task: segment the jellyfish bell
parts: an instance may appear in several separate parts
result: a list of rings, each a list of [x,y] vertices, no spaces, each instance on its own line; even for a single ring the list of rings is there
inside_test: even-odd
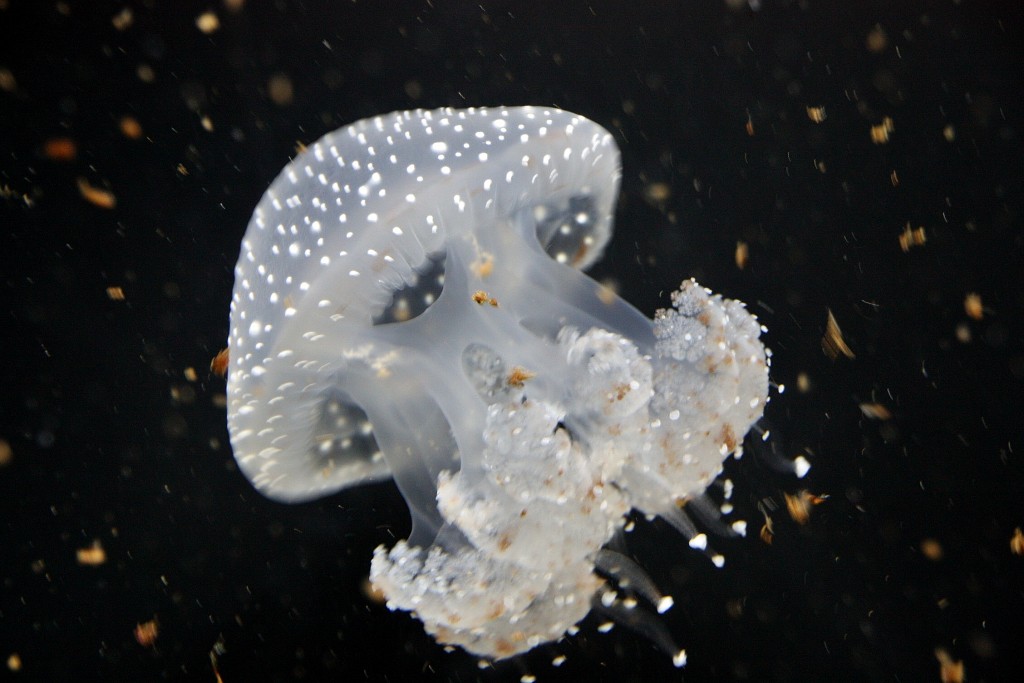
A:
[[[609,238],[620,173],[618,148],[607,130],[581,116],[549,107],[398,112],[360,121],[323,137],[287,165],[260,200],[243,239],[231,307],[228,426],[238,466],[262,494],[286,502],[313,499],[352,486],[393,477],[410,507],[414,527],[409,539],[375,552],[370,577],[392,608],[413,611],[437,640],[489,658],[509,657],[560,637],[590,611],[591,601],[613,565],[601,548],[620,530],[630,509],[667,518],[692,539],[698,536],[676,502],[699,497],[762,412],[768,395],[767,358],[757,321],[740,305],[686,281],[653,321],[580,272],[598,259]]]

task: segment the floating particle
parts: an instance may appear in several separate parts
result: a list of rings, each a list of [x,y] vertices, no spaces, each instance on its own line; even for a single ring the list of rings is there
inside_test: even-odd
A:
[[[183,374],[187,381],[192,382],[198,381],[198,374],[192,366],[185,368]]]
[[[671,195],[671,189],[669,185],[663,182],[653,182],[645,186],[644,191],[644,195],[647,200],[652,203],[660,203],[669,199]]]
[[[774,538],[773,519],[766,513],[764,513],[765,522],[760,531],[760,539],[767,545],[772,545]]]
[[[807,106],[806,110],[808,118],[813,122],[819,124],[825,121],[827,117],[826,111],[824,106],[819,106],[815,107]]]
[[[910,222],[908,221],[898,239],[901,249],[905,252],[909,252],[911,248],[918,246],[922,246],[926,243],[927,239],[924,226],[920,226],[916,228],[912,228]]]
[[[48,140],[44,143],[43,150],[44,155],[52,161],[65,162],[74,161],[77,156],[77,145],[73,139],[66,137],[56,137]]]
[[[1024,555],[1024,532],[1020,527],[1016,527],[1010,541],[1010,548],[1012,553],[1019,556]]]
[[[216,683],[224,683],[218,669],[218,658],[225,653],[226,649],[222,634],[211,648],[208,654],[212,670],[215,676]]]
[[[984,314],[981,295],[971,292],[966,295],[964,301],[964,310],[969,317],[975,320],[981,320]]]
[[[244,9],[245,0],[224,0],[224,5],[227,10],[233,13],[237,13]]]
[[[107,190],[93,186],[85,178],[78,178],[77,184],[80,195],[87,201],[95,206],[105,209],[114,209],[117,203],[115,195],[111,192]]]
[[[76,553],[76,557],[79,564],[90,566],[99,566],[106,562],[106,554],[99,540],[95,540],[91,545],[85,548],[79,548]]]
[[[122,135],[129,139],[138,139],[142,137],[143,131],[141,125],[134,117],[128,116],[123,116],[119,122],[119,128]]]
[[[962,683],[965,679],[965,673],[964,666],[962,661],[954,661],[945,649],[941,648],[936,648],[935,653],[936,658],[940,664],[940,679],[941,683]]]
[[[798,373],[796,382],[798,391],[805,394],[811,391],[812,385],[809,375],[805,372]]]
[[[951,143],[955,141],[956,137],[956,130],[953,124],[947,124],[943,129],[943,136],[946,141]]]
[[[866,36],[865,46],[869,51],[877,54],[883,52],[886,48],[888,44],[888,37],[886,31],[877,23]]]
[[[891,135],[894,131],[894,123],[891,117],[885,117],[881,123],[871,127],[871,140],[876,144],[886,144],[889,140]]]
[[[882,404],[865,402],[860,404],[859,407],[863,415],[871,419],[884,420],[889,420],[892,416],[887,407]]]
[[[207,11],[196,18],[195,23],[198,29],[205,34],[211,34],[219,30],[220,26],[219,19],[213,11]]]
[[[895,169],[890,172],[890,181],[893,187],[897,187],[900,183],[898,175]]]
[[[0,467],[9,465],[13,460],[13,450],[9,442],[4,439],[0,439]]]
[[[386,603],[386,597],[383,592],[372,583],[368,575],[363,578],[360,584],[361,591],[366,598],[371,602],[375,604],[382,605]]]
[[[289,76],[280,73],[272,76],[268,79],[267,90],[271,101],[280,106],[285,106],[292,103],[294,96],[294,90],[292,82]]]
[[[224,348],[216,354],[216,356],[211,360],[210,367],[210,371],[214,374],[220,377],[225,377],[226,375],[229,362],[229,352],[228,348]]]
[[[753,121],[751,117],[748,112],[747,122],[746,120],[745,127],[746,133],[751,137],[755,135],[755,130]]]
[[[200,123],[204,130],[208,132],[213,132],[214,126],[212,119],[207,115],[205,115],[200,118]]]
[[[409,80],[404,85],[404,89],[405,93],[410,99],[417,100],[422,97],[423,91],[423,87],[421,83],[415,80]]]
[[[16,90],[17,86],[16,80],[12,72],[8,69],[4,68],[0,68],[0,90],[7,92],[12,92]]]
[[[481,278],[487,278],[493,273],[494,267],[494,255],[486,252],[471,264],[471,268],[476,275]]]
[[[150,83],[154,82],[156,77],[155,70],[149,64],[143,63],[136,68],[136,75],[139,79],[141,81],[145,83]]]
[[[834,360],[841,354],[852,360],[856,356],[845,342],[842,333],[834,316],[830,309],[827,309],[827,315],[826,330],[821,342],[823,351],[825,355]]]
[[[11,653],[8,657],[6,661],[7,667],[9,671],[14,672],[19,672],[22,667],[22,661],[20,655],[17,653]]]
[[[109,299],[115,301],[121,301],[125,300],[125,296],[124,292],[122,288],[117,286],[106,287],[106,293]]]
[[[598,298],[604,305],[612,305],[620,293],[620,285],[616,280],[608,278],[600,283],[601,287],[598,291]]]
[[[810,514],[812,507],[821,504],[827,500],[829,496],[819,496],[812,494],[806,490],[802,490],[795,494],[784,494],[788,513],[795,522],[801,525],[805,525],[809,520]]]
[[[942,559],[944,555],[944,550],[941,544],[938,540],[931,538],[926,538],[921,541],[920,548],[923,555],[930,560],[936,562]]]
[[[146,622],[137,624],[134,630],[134,636],[139,645],[146,647],[152,647],[155,643],[159,634],[159,628],[156,618]]]
[[[498,302],[495,298],[490,296],[484,290],[475,291],[472,296],[473,301],[479,305],[488,304],[494,307],[498,307]]]
[[[961,322],[956,327],[954,332],[956,340],[963,344],[971,343],[973,337],[971,329],[967,323]]]
[[[749,251],[748,244],[743,241],[737,241],[734,256],[736,265],[740,270],[744,269],[747,263],[749,255]]]
[[[517,388],[522,388],[526,381],[536,376],[536,373],[530,371],[518,366],[514,366],[506,378],[506,382],[509,386]]]
[[[123,31],[129,28],[133,24],[134,20],[132,9],[130,7],[126,7],[111,18],[112,24],[116,30]]]

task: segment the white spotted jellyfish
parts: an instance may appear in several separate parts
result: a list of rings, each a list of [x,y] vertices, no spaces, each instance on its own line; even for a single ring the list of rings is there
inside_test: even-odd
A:
[[[743,306],[686,281],[652,320],[580,271],[597,261],[609,239],[620,176],[620,155],[610,132],[582,116],[552,108],[531,106],[488,109],[406,111],[365,119],[323,136],[286,166],[258,203],[242,242],[230,310],[228,428],[238,466],[261,493],[280,502],[304,501],[392,477],[409,505],[413,521],[410,538],[374,552],[369,576],[391,609],[412,611],[436,640],[490,659],[506,658],[558,639],[613,593],[603,588],[609,576],[649,599],[660,612],[672,605],[635,562],[605,546],[624,528],[629,510],[666,519],[700,548],[706,543],[680,507],[684,501],[710,503],[702,494],[763,412],[768,396],[768,354],[759,339],[762,327]],[[685,663],[685,651],[668,647],[677,666]]]

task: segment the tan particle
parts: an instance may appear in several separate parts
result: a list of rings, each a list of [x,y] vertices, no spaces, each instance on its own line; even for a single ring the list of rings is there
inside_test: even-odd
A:
[[[99,188],[92,185],[84,178],[78,178],[77,184],[80,195],[87,201],[95,206],[105,209],[114,209],[117,203],[115,195],[111,192],[105,189]]]
[[[866,402],[860,404],[859,407],[863,415],[871,419],[882,420],[887,420],[891,419],[892,415],[888,408],[882,404],[878,403],[870,403]]]
[[[122,288],[118,286],[112,286],[106,288],[106,293],[109,299],[113,301],[121,301],[125,300],[125,296],[124,292]]]
[[[815,160],[814,165],[816,169],[819,173],[824,174],[827,172],[827,165],[825,161],[821,160]]]
[[[183,163],[179,163],[176,167],[176,171],[180,176],[184,177],[189,175],[188,169]]]
[[[522,388],[526,381],[536,376],[537,374],[519,366],[515,366],[511,370],[506,378],[506,382],[509,386],[517,388]]]
[[[482,290],[478,290],[472,294],[472,300],[479,305],[488,304],[493,307],[498,307],[498,302],[495,298],[488,295],[486,291]]]
[[[56,137],[48,140],[44,143],[43,152],[46,157],[52,161],[63,162],[69,162],[74,160],[77,156],[77,145],[73,139],[66,137]]]
[[[954,334],[957,341],[963,344],[967,344],[971,342],[973,337],[971,329],[967,323],[961,322],[955,327]]]
[[[8,69],[4,68],[0,68],[0,90],[7,92],[14,92],[17,88],[16,80],[12,72]]]
[[[663,202],[669,199],[671,195],[671,188],[667,183],[661,182],[652,182],[645,186],[644,191],[645,198],[650,202],[658,203]]]
[[[119,122],[119,128],[122,135],[127,138],[135,140],[141,138],[143,133],[141,125],[138,120],[131,116],[123,116]]]
[[[894,131],[894,123],[892,117],[885,117],[881,123],[871,127],[871,140],[876,144],[886,144]]]
[[[620,288],[618,282],[610,278],[602,281],[597,291],[597,296],[600,302],[605,305],[610,306],[616,303]]]
[[[806,111],[808,117],[813,123],[819,124],[825,121],[827,117],[826,111],[824,106],[815,106],[817,107],[807,106]]]
[[[735,263],[740,270],[744,269],[747,263],[749,256],[749,251],[748,244],[743,241],[737,241],[734,255]]]
[[[818,496],[806,490],[802,490],[795,494],[784,494],[788,513],[793,520],[800,525],[804,525],[809,521],[810,513],[813,507],[826,501],[829,496]]]
[[[971,318],[975,320],[981,320],[984,314],[981,295],[971,292],[966,295],[963,302],[965,313]]]
[[[203,34],[211,34],[219,30],[220,26],[219,18],[217,16],[212,10],[210,10],[198,16],[195,21],[197,27]]]
[[[946,141],[951,143],[955,141],[956,137],[956,130],[953,124],[947,124],[943,129],[943,136]]]
[[[1015,555],[1024,556],[1024,531],[1019,527],[1015,528],[1009,544],[1011,552]]]
[[[89,566],[99,566],[106,562],[106,554],[99,540],[95,540],[90,546],[83,548],[79,548],[76,552],[76,557],[79,564]]]
[[[745,124],[745,128],[747,135],[753,137],[755,134],[755,129],[753,121],[749,114],[748,115],[747,120]]]
[[[386,603],[386,596],[382,590],[371,582],[370,578],[368,576],[363,578],[361,585],[361,591],[366,599],[375,604],[382,605]]]
[[[869,32],[866,37],[865,44],[866,49],[873,53],[880,53],[884,51],[888,44],[888,37],[886,31],[877,23]]]
[[[804,395],[812,390],[812,383],[809,376],[806,372],[800,372],[797,376],[796,380],[797,390]]]
[[[134,630],[134,636],[139,645],[146,647],[152,647],[155,643],[159,634],[159,628],[156,618],[146,622],[137,624]]]
[[[963,663],[961,660],[954,661],[945,649],[941,648],[935,648],[935,655],[940,665],[940,679],[941,683],[962,683],[965,679],[965,671]]]
[[[228,11],[233,13],[237,13],[244,9],[245,0],[224,0],[223,4]]]
[[[920,226],[916,228],[912,228],[909,220],[905,226],[898,239],[902,251],[909,252],[912,247],[922,246],[926,243],[927,238],[924,226]]]
[[[214,124],[212,120],[208,115],[205,115],[200,118],[200,123],[204,130],[208,132],[213,132],[214,128]]]
[[[190,382],[194,382],[198,381],[198,374],[194,368],[190,366],[184,369],[183,374],[186,380]]]
[[[852,360],[856,356],[845,342],[843,338],[842,332],[831,310],[827,308],[827,313],[826,330],[821,342],[823,351],[830,359],[835,360],[840,354]]]
[[[272,102],[280,106],[285,106],[293,103],[294,93],[293,85],[289,76],[279,73],[270,77],[267,85],[268,95]]]
[[[894,168],[890,174],[890,182],[893,187],[898,187],[900,182],[897,172]]]
[[[229,352],[228,348],[224,348],[216,354],[216,356],[211,360],[210,369],[212,373],[220,377],[225,377],[227,373],[229,361]]]
[[[6,664],[9,671],[13,672],[17,672],[21,671],[22,667],[22,661],[19,653],[11,653],[6,660]]]
[[[139,79],[141,81],[145,83],[153,83],[156,79],[156,73],[152,66],[145,63],[140,63],[136,69],[136,75]]]
[[[0,439],[0,468],[9,465],[13,460],[13,450],[9,442],[4,439]]]
[[[934,562],[940,561],[944,555],[944,550],[940,542],[933,538],[926,538],[921,541],[920,548],[923,555],[928,559]]]
[[[134,20],[132,9],[130,7],[126,7],[117,14],[113,16],[111,20],[114,28],[119,31],[123,31],[129,28],[133,24]]]
[[[484,279],[488,277],[493,273],[494,265],[494,255],[486,251],[478,257],[470,266],[476,276]]]
[[[764,513],[765,522],[760,531],[760,539],[767,545],[772,545],[774,538],[773,520],[769,515]]]

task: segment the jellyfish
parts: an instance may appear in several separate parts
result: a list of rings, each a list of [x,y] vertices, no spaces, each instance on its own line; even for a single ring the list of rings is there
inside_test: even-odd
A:
[[[637,587],[649,584],[628,559],[605,547],[623,528],[630,510],[667,519],[700,547],[704,542],[680,506],[698,500],[763,411],[768,395],[768,354],[759,339],[762,328],[745,307],[686,280],[651,320],[582,271],[599,259],[609,239],[621,172],[619,151],[610,132],[582,116],[551,107],[522,107],[401,111],[362,120],[323,136],[288,164],[260,199],[243,238],[230,310],[228,426],[238,467],[261,493],[279,502],[305,501],[392,477],[408,504],[413,524],[409,538],[374,551],[369,576],[391,609],[412,611],[437,641],[491,659],[507,658],[561,637],[586,616],[610,573],[631,572]],[[648,589],[661,612],[672,601]]]

